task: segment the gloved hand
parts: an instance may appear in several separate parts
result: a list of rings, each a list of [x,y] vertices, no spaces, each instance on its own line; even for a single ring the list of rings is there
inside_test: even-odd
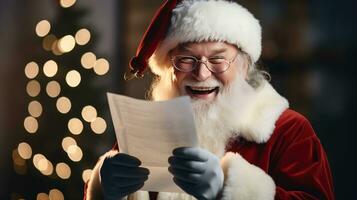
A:
[[[191,195],[200,200],[203,199],[216,199],[218,195],[221,191],[223,187],[224,177],[223,171],[220,165],[220,162],[218,157],[208,151],[201,148],[181,147],[182,148],[177,148],[173,151],[173,155],[169,159],[169,165],[170,163],[169,171],[173,174],[174,178],[173,179],[175,183],[187,193]]]
[[[106,157],[100,170],[101,179],[101,183],[103,190],[104,196],[106,200],[118,200],[138,190],[143,186],[145,181],[148,179],[149,171],[147,168],[139,167],[141,165],[141,161],[135,157],[122,153],[120,153],[112,157]]]

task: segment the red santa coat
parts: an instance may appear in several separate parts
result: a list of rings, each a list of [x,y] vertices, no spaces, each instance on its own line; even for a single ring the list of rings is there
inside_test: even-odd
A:
[[[313,130],[309,122],[301,115],[287,108],[282,114],[277,121],[275,130],[267,143],[259,144],[253,142],[249,142],[243,139],[232,139],[227,148],[227,152],[232,152],[241,155],[242,160],[237,159],[237,163],[246,161],[252,165],[257,166],[273,179],[275,186],[275,199],[287,200],[292,199],[314,199],[318,200],[325,199],[334,199],[332,176],[330,170],[326,155],[320,142]],[[235,169],[230,168],[232,175],[236,170],[238,175],[233,177],[228,178],[232,185],[240,181],[245,182],[244,177],[253,181],[259,181],[259,178],[251,180],[255,175],[249,173],[239,176],[239,167]]]
[[[262,87],[258,88],[248,102],[243,113],[245,119],[237,123],[237,128],[242,134],[229,140],[223,156],[218,155],[221,159],[221,165],[225,175],[225,181],[222,196],[223,200],[265,200],[274,199],[278,200],[309,199],[334,199],[332,177],[326,155],[320,142],[307,119],[296,112],[288,109],[288,102],[272,88],[269,83],[265,83]],[[115,155],[118,151],[117,144],[113,149],[102,156],[93,170],[92,176],[86,186],[84,199],[88,200],[95,199],[102,199],[99,171],[105,157]],[[195,198],[186,194],[170,193],[160,193],[154,197],[158,200],[187,200]],[[139,191],[127,197],[128,199],[149,200],[149,192]]]

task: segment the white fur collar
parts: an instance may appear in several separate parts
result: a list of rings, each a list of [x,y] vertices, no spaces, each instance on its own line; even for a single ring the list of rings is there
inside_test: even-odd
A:
[[[256,89],[252,89],[246,88],[248,94],[244,98],[240,100],[240,105],[244,107],[243,109],[239,109],[240,111],[237,117],[236,125],[234,128],[244,139],[258,143],[264,143],[268,141],[275,128],[275,124],[277,120],[284,110],[285,110],[290,106],[287,100],[276,92],[276,90],[266,81],[265,81],[260,87]]]

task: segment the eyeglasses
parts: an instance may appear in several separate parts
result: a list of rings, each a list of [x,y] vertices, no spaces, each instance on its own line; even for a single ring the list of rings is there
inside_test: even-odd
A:
[[[171,61],[175,69],[182,72],[190,72],[194,70],[202,63],[213,73],[222,73],[226,71],[227,71],[230,66],[231,63],[237,58],[238,54],[231,60],[227,60],[223,57],[211,57],[205,60],[198,60],[195,56],[178,55],[171,57]]]

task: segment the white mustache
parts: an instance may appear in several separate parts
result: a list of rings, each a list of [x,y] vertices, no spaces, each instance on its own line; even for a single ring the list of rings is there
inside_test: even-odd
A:
[[[198,87],[219,87],[219,88],[223,87],[223,84],[217,80],[215,79],[209,79],[203,82],[199,82],[191,80],[183,80],[182,86],[185,87],[185,86]]]

